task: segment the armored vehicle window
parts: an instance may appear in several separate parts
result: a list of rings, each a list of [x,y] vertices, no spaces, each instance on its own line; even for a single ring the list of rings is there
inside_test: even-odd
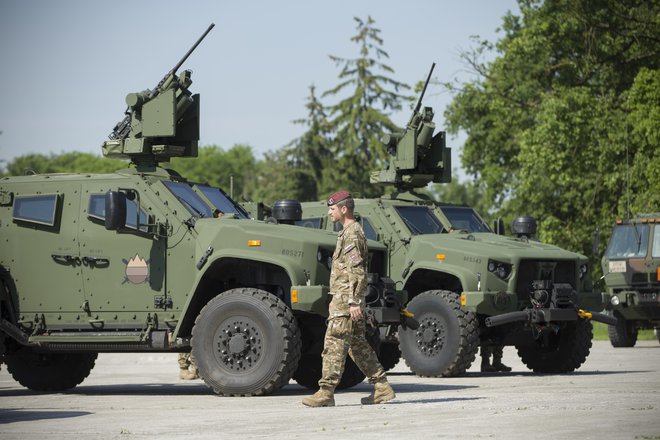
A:
[[[225,214],[236,214],[241,218],[249,219],[249,215],[242,209],[230,200],[220,189],[204,185],[195,185],[213,204],[215,208]]]
[[[321,228],[322,218],[318,217],[319,218],[310,218],[299,220],[294,223],[298,226],[300,226],[315,229],[319,229]]]
[[[652,249],[652,258],[660,258],[660,226],[656,225],[654,228],[653,240]]]
[[[58,197],[57,193],[49,195],[17,196],[14,202],[12,215],[14,220],[36,223],[49,226],[54,226],[56,219],[56,212]]]
[[[363,229],[364,234],[367,239],[376,240],[379,238],[373,227],[370,223],[368,219],[360,216],[359,221]],[[336,232],[342,231],[343,227],[341,223],[338,222],[333,225],[333,230]],[[321,219],[319,217],[319,224]]]
[[[636,258],[641,258],[646,256],[647,252],[649,229],[649,225],[629,224],[615,227],[607,251],[607,257],[611,259]]]
[[[167,181],[162,182],[170,191],[186,208],[192,215],[199,217],[212,217],[212,212],[210,207],[204,203],[204,202],[194,191],[188,184],[179,182]]]
[[[469,233],[480,232],[492,232],[489,227],[472,208],[466,207],[453,207],[442,206],[441,210],[449,220],[454,229],[459,229],[468,231]]]
[[[395,209],[413,235],[428,234],[435,234],[444,232],[444,229],[439,220],[427,206],[397,206]]]
[[[362,224],[365,235],[367,239],[377,240],[378,236],[373,227],[367,218],[362,218]]]
[[[89,200],[88,213],[88,217],[104,221],[105,219],[105,194],[92,194]],[[126,227],[132,229],[138,229],[136,223],[136,215],[137,205],[134,200],[127,200]],[[145,211],[140,209],[139,231],[147,232],[148,217]]]

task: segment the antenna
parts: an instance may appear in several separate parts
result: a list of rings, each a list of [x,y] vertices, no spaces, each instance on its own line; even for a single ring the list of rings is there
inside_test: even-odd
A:
[[[629,161],[628,142],[626,142],[626,194],[627,208],[626,206],[627,214],[627,219],[629,222],[631,218],[630,203],[630,190]]]

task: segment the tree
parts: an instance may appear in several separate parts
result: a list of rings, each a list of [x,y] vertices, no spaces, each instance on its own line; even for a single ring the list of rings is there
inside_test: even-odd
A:
[[[331,138],[332,128],[326,114],[326,109],[316,96],[313,84],[306,104],[307,112],[307,117],[292,121],[296,124],[305,126],[306,130],[302,136],[289,143],[280,154],[272,153],[267,157],[268,161],[275,159],[277,165],[275,170],[269,170],[276,173],[285,172],[287,177],[283,187],[271,186],[268,190],[272,195],[266,198],[279,197],[275,194],[286,194],[288,198],[292,198],[294,194],[298,195],[297,199],[301,201],[309,201],[321,199],[330,191],[326,184],[326,176],[332,165],[332,159]],[[268,181],[273,181],[270,177]],[[271,176],[276,178],[280,176]]]
[[[226,151],[215,145],[199,147],[197,158],[173,158],[168,166],[164,166],[175,170],[184,177],[192,181],[219,187],[229,193],[233,192],[233,196],[238,200],[242,197],[249,197],[247,193],[252,186],[251,181],[257,172],[257,163],[250,146],[238,144]]]
[[[89,153],[73,152],[46,155],[40,154],[30,154],[16,157],[14,160],[8,163],[5,175],[24,175],[28,173],[37,173],[41,174],[50,173],[110,173],[128,166],[127,162],[113,159],[109,159]]]
[[[658,105],[657,77],[660,60],[660,3],[635,0],[590,1],[586,0],[519,0],[522,18],[507,14],[502,25],[506,35],[496,45],[484,42],[463,57],[479,76],[476,80],[460,86],[445,114],[450,134],[464,129],[468,135],[463,151],[462,160],[467,172],[478,178],[493,209],[509,219],[518,214],[532,214],[538,218],[541,239],[579,252],[590,253],[593,229],[610,229],[615,216],[625,214],[626,172],[630,172],[632,206],[657,208],[657,177]],[[493,49],[499,54],[492,62],[483,62],[481,56]]]
[[[382,190],[369,183],[369,172],[382,166],[388,158],[388,154],[380,139],[385,133],[400,130],[390,119],[389,114],[402,108],[402,103],[413,99],[398,92],[411,87],[386,76],[395,73],[393,69],[380,60],[390,57],[382,48],[383,41],[380,35],[380,29],[374,28],[374,20],[370,17],[365,21],[355,17],[357,32],[350,40],[359,45],[360,50],[358,58],[348,59],[330,55],[335,64],[342,67],[339,77],[341,82],[333,88],[323,93],[322,97],[337,96],[340,100],[335,104],[329,106],[331,128],[334,134],[332,146],[334,165],[326,177],[326,188],[348,188],[362,196],[370,196],[379,195]]]

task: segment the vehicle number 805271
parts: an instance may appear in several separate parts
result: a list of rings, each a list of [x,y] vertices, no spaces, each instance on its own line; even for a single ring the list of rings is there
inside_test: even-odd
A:
[[[304,252],[300,250],[284,249],[282,249],[282,255],[298,258],[302,258],[304,254]]]

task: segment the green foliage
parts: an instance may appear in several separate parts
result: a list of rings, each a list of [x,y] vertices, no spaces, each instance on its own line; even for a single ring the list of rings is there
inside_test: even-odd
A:
[[[270,185],[258,185],[254,196],[260,197],[269,202],[284,198],[293,198],[303,201],[313,201],[324,197],[333,189],[327,187],[327,175],[333,164],[333,156],[331,144],[332,127],[326,116],[326,109],[316,96],[314,86],[310,86],[310,93],[306,106],[308,112],[307,117],[292,121],[296,124],[305,126],[306,130],[302,136],[292,141],[280,151],[267,154],[265,163],[260,174],[260,179]]]
[[[222,188],[229,194],[232,190],[233,181],[233,195],[237,200],[249,196],[249,192],[254,186],[253,180],[257,169],[257,162],[250,147],[246,145],[236,145],[226,151],[218,146],[212,145],[199,148],[197,158],[173,158],[169,166],[163,165],[172,168],[184,177],[192,181],[203,183]]]
[[[491,219],[488,210],[490,207],[483,195],[483,189],[479,186],[478,182],[473,181],[465,182],[460,182],[454,179],[450,183],[444,184],[432,184],[426,189],[420,192],[429,194],[435,200],[442,203],[446,203],[470,206],[474,208],[481,215],[487,220]]]
[[[292,162],[289,149],[281,149],[274,152],[266,153],[264,160],[259,162],[255,178],[244,199],[263,202],[270,206],[275,200],[290,199],[305,201],[310,200],[311,194],[315,194],[317,190],[316,183],[311,173]]]
[[[333,166],[326,176],[326,188],[347,188],[365,198],[382,194],[382,189],[369,183],[369,172],[381,167],[388,159],[389,155],[380,140],[385,133],[400,130],[389,118],[392,111],[400,110],[403,103],[413,99],[398,92],[411,88],[387,76],[394,73],[393,69],[381,61],[390,57],[382,48],[383,41],[373,19],[369,16],[366,21],[355,17],[358,32],[350,39],[360,47],[359,57],[352,59],[341,58],[334,56],[330,57],[338,66],[342,66],[339,76],[340,82],[337,86],[323,93],[322,97],[335,96],[339,98],[338,102],[328,107],[333,135],[331,149],[334,160]]]
[[[124,161],[109,159],[88,153],[72,152],[46,155],[40,154],[31,154],[17,157],[7,165],[6,170],[2,175],[9,176],[18,176],[30,173],[37,173],[41,174],[48,173],[110,173],[127,167],[128,163]]]
[[[445,114],[450,134],[465,130],[468,136],[461,156],[467,172],[478,178],[486,200],[491,201],[490,210],[510,221],[515,215],[529,214],[537,217],[541,239],[581,253],[591,254],[593,232],[598,228],[605,231],[599,251],[592,261],[594,268],[616,217],[625,215],[628,195],[632,210],[658,210],[659,194],[657,180],[660,164],[658,144],[660,98],[658,70],[660,65],[660,3],[635,0],[592,1],[588,0],[519,0],[522,17],[507,15],[503,22],[504,37],[495,45],[483,41],[471,52],[462,55],[479,77],[468,84],[449,87],[457,93]],[[482,56],[492,50],[497,50],[497,56],[492,62],[481,62]],[[631,189],[627,193],[627,175]]]

